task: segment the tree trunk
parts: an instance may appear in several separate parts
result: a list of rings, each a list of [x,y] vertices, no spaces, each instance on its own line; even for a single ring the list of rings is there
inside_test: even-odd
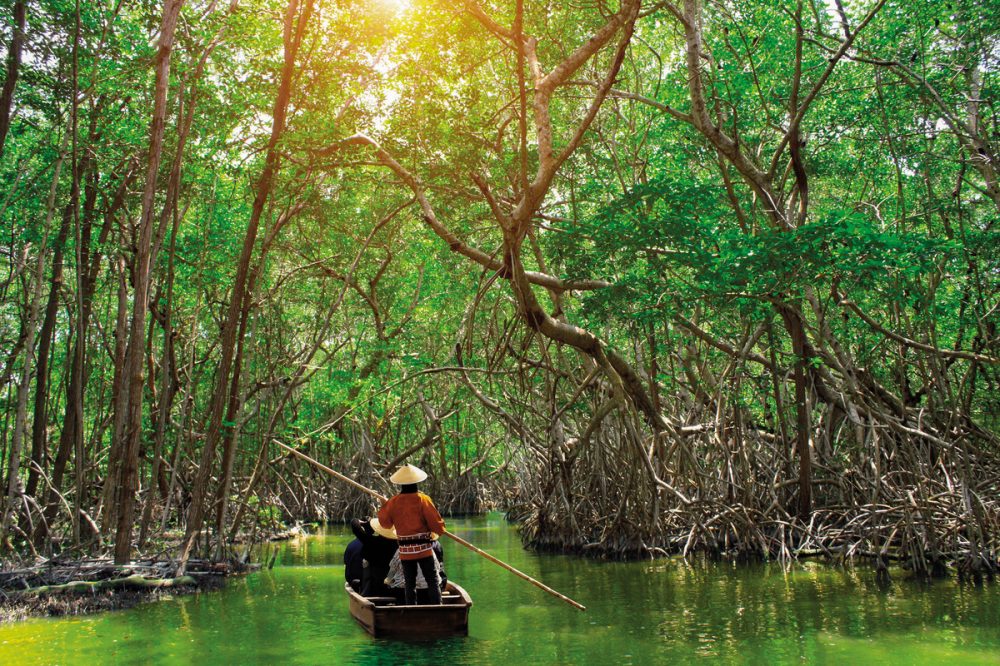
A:
[[[173,306],[174,264],[177,233],[181,216],[178,206],[181,171],[185,146],[195,111],[196,87],[203,72],[203,67],[214,46],[214,41],[202,55],[189,86],[190,93],[186,106],[183,92],[179,95],[178,114],[178,138],[166,196],[166,201],[160,218],[160,228],[165,231],[168,220],[172,220],[167,275],[167,300],[163,314],[164,343],[161,367],[161,383],[156,430],[154,438],[154,452],[150,486],[158,482],[161,474],[164,436],[177,386],[173,380],[174,370],[174,352],[171,310]],[[143,510],[140,529],[139,546],[145,542],[156,498],[155,493],[150,492]],[[162,231],[157,234],[156,245],[153,251],[154,259],[162,243]]]
[[[112,436],[108,459],[107,473],[105,479],[101,515],[101,531],[105,534],[111,530],[111,525],[116,523],[120,501],[120,471],[122,463],[127,405],[127,373],[126,361],[128,352],[127,343],[128,310],[127,265],[123,256],[116,257],[118,283],[117,290],[117,309],[115,322],[114,372],[110,399],[114,416],[112,428]],[[81,430],[78,441],[83,441]]]
[[[51,285],[40,336],[32,432],[32,466],[29,472],[28,483],[26,491],[29,496],[35,496],[47,443],[48,418],[47,409],[50,355],[58,308],[60,291],[63,285],[63,271],[65,246],[68,239],[71,221],[79,221],[78,212],[80,173],[86,173],[90,160],[88,152],[82,161],[77,162],[77,130],[76,126],[78,106],[75,102],[71,109],[72,173],[70,199],[64,213],[54,250]],[[79,31],[79,25],[74,33],[73,54],[73,74],[74,100],[77,99],[77,74],[76,49]]]
[[[797,507],[797,514],[801,517],[807,517],[812,509],[810,435],[810,418],[807,397],[807,365],[809,361],[806,355],[806,341],[805,332],[799,308],[788,304],[781,304],[779,309],[790,336],[795,357],[794,375],[796,412],[796,450],[799,460],[799,472],[798,477],[799,491]]]
[[[217,506],[216,523],[216,533],[218,537],[218,557],[222,556],[228,505],[228,490],[231,483],[235,452],[235,441],[239,434],[239,430],[236,424],[241,405],[240,396],[240,377],[243,357],[244,341],[250,306],[249,293],[240,317],[240,325],[232,379],[226,415],[227,423],[231,424],[227,430],[223,441],[222,474],[216,497]]]
[[[2,158],[13,114],[13,99],[20,68],[23,46],[25,38],[26,10],[26,2],[22,0],[16,0],[13,7],[13,16],[14,22],[12,36],[8,52],[6,75],[0,95],[0,158]]]
[[[63,281],[63,256],[73,210],[67,206],[54,248],[50,286],[43,322],[39,335],[37,358],[37,368],[32,429],[31,467],[29,473],[26,493],[30,496],[35,496],[47,440],[46,432],[48,423],[47,410],[49,367],[52,343],[59,301],[59,294]]]
[[[175,210],[174,219],[168,256],[167,283],[167,292],[162,324],[164,338],[161,365],[160,398],[157,410],[157,416],[152,467],[150,478],[150,487],[140,523],[139,548],[145,543],[154,505],[156,501],[156,494],[153,490],[157,483],[161,472],[164,439],[166,428],[177,387],[174,377],[174,354],[172,318],[174,275],[174,255],[177,230],[180,217]]]
[[[142,423],[142,403],[144,376],[143,365],[144,338],[151,280],[151,261],[154,224],[154,209],[157,178],[161,159],[166,117],[171,55],[176,27],[183,0],[167,0],[163,10],[158,49],[154,65],[155,74],[154,103],[150,132],[150,146],[134,264],[134,296],[126,367],[127,413],[123,435],[119,486],[121,497],[116,531],[114,556],[116,564],[123,564],[129,561],[138,475],[138,457]]]
[[[19,466],[22,447],[27,427],[27,405],[30,381],[34,370],[34,352],[36,329],[41,301],[45,262],[48,240],[48,233],[54,214],[56,196],[68,138],[68,133],[64,137],[55,166],[47,204],[47,212],[43,230],[43,236],[39,245],[34,278],[32,282],[33,290],[27,305],[27,315],[24,327],[26,334],[24,349],[24,360],[16,394],[15,422],[9,455],[7,485],[7,498],[0,527],[0,540],[6,542],[14,505],[20,494]]]
[[[284,62],[277,96],[274,104],[272,126],[263,170],[257,184],[255,197],[239,260],[229,307],[222,331],[221,354],[210,411],[209,426],[199,465],[198,473],[192,491],[192,497],[177,575],[183,574],[202,523],[216,448],[221,435],[224,411],[228,404],[229,386],[236,346],[236,341],[244,299],[246,295],[249,269],[261,218],[272,188],[272,181],[279,168],[279,155],[277,144],[285,129],[296,57],[312,12],[313,0],[306,0],[299,13],[299,0],[289,0],[284,19]]]
[[[66,386],[66,405],[55,459],[52,468],[51,487],[46,500],[45,523],[51,523],[58,511],[59,499],[66,467],[73,452],[77,452],[77,466],[81,468],[83,439],[83,400],[86,377],[85,355],[87,335],[95,290],[104,254],[98,250],[90,254],[92,224],[95,211],[98,191],[95,171],[80,170],[88,176],[84,199],[84,213],[78,241],[77,258],[77,286],[78,292],[76,336],[68,345],[71,360],[69,381]],[[124,205],[129,186],[134,178],[134,170],[125,174],[112,202],[104,214],[104,221],[98,236],[98,248],[103,247],[110,233],[116,214]],[[94,145],[99,138],[96,131],[96,118],[92,122],[89,145]],[[76,523],[78,515],[72,518]]]

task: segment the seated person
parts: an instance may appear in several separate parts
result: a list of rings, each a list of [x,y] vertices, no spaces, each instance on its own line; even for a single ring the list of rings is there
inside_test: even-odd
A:
[[[363,545],[361,539],[355,538],[346,547],[343,558],[345,566],[345,579],[355,591],[360,593],[361,589],[361,584],[364,572],[363,557],[362,553]]]
[[[352,530],[361,545],[361,562],[362,568],[359,593],[365,596],[390,596],[391,592],[384,582],[388,573],[390,561],[398,549],[395,540],[383,536],[376,532],[373,525],[376,519],[362,521],[354,518],[351,522]]]
[[[393,596],[402,604],[405,600],[405,579],[402,564],[398,552],[390,560],[386,582]],[[426,580],[418,568],[416,580],[416,600],[418,604],[440,603],[428,592]],[[441,588],[442,593],[447,588],[447,577],[443,565],[443,549],[438,541],[434,541],[432,548]]]

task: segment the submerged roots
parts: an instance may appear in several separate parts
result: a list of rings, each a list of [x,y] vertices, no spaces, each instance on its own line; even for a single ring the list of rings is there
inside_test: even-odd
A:
[[[789,560],[819,556],[835,562],[868,560],[884,578],[890,562],[924,578],[939,577],[953,569],[962,579],[980,580],[997,575],[1000,531],[1000,461],[988,436],[977,441],[969,432],[947,448],[927,443],[926,438],[889,435],[874,427],[865,433],[866,447],[852,447],[844,442],[813,447],[812,510],[799,515],[799,481],[778,481],[794,476],[790,456],[775,436],[738,428],[702,431],[680,443],[688,455],[677,455],[672,466],[661,465],[660,474],[691,499],[686,505],[649,475],[636,472],[644,466],[626,458],[644,450],[623,441],[630,433],[612,423],[604,430],[601,441],[551,465],[539,484],[522,483],[521,503],[511,516],[522,520],[522,536],[527,545],[540,549],[620,559],[698,553],[741,559]]]

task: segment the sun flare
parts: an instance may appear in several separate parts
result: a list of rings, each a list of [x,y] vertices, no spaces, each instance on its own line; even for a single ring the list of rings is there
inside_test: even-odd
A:
[[[396,13],[401,13],[411,8],[411,0],[377,0],[377,2],[387,8],[392,10]]]

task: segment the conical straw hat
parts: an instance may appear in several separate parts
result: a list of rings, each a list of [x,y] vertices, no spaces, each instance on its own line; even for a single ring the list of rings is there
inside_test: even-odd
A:
[[[418,483],[426,479],[428,475],[422,470],[412,465],[407,464],[402,467],[393,474],[390,478],[391,482],[398,485],[404,485]]]
[[[370,524],[373,529],[378,535],[386,538],[395,540],[398,538],[394,528],[387,529],[381,525],[377,517],[370,520]]]

